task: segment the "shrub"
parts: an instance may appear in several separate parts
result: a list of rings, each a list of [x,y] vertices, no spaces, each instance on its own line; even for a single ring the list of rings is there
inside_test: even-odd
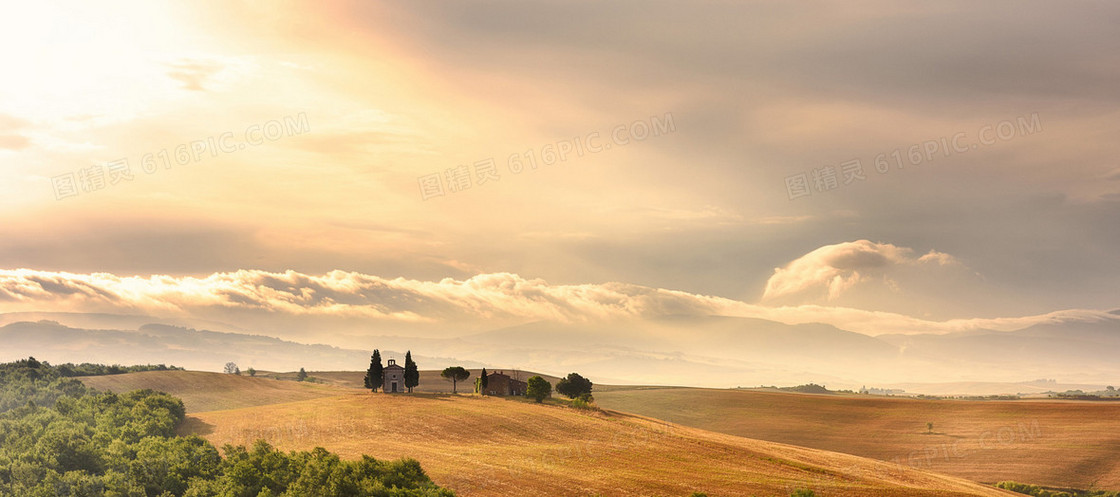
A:
[[[575,408],[581,409],[592,410],[597,409],[597,408],[581,398],[578,398],[571,401],[571,406]]]
[[[1047,490],[1037,485],[1025,484],[1009,481],[1004,481],[996,484],[997,488],[1009,490],[1014,492],[1033,496],[1034,497],[1074,497],[1074,495],[1068,492]],[[1087,493],[1086,496],[1095,496],[1100,494],[1092,493]]]

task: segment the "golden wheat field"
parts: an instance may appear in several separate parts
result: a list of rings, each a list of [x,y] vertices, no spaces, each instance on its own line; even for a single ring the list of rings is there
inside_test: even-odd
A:
[[[248,444],[260,437],[288,451],[322,446],[352,459],[366,454],[381,458],[415,457],[437,482],[466,495],[687,495],[696,490],[715,495],[787,495],[796,488],[809,488],[824,496],[891,495],[1007,495],[986,485],[1007,479],[1063,487],[1116,489],[1120,470],[1118,417],[1120,405],[1085,402],[1029,401],[954,401],[663,387],[600,387],[595,396],[602,411],[586,411],[558,405],[535,405],[521,400],[445,394],[384,395],[353,388],[362,375],[354,372],[310,373],[320,384],[278,380],[200,372],[170,371],[83,378],[91,387],[123,391],[144,387],[162,390],[183,398],[190,414],[182,432],[202,434],[216,444]],[[420,391],[439,391],[450,385],[433,372],[424,372]]]
[[[533,495],[647,495],[686,496],[697,490],[716,495],[788,495],[797,488],[807,488],[827,497],[1008,495],[1001,491],[959,479],[851,456],[713,433],[613,411],[597,412],[514,400],[466,395],[388,395],[357,392],[338,396],[248,408],[197,413],[191,416],[183,432],[200,434],[217,444],[249,444],[261,438],[287,451],[321,446],[353,459],[365,454],[380,458],[412,457],[418,459],[436,482],[466,496]]]
[[[1008,480],[1065,488],[1120,490],[1120,403],[1081,401],[992,401],[928,400],[848,395],[817,395],[767,391],[645,387],[612,387],[596,393],[596,400],[603,407],[636,413],[684,425],[744,437],[858,455],[989,483]]]
[[[279,381],[263,378],[194,371],[151,371],[116,375],[93,376],[79,378],[89,387],[104,391],[124,392],[139,389],[151,389],[166,392],[182,399],[188,412],[196,412],[254,406],[324,397],[351,391],[337,386],[293,381]]]

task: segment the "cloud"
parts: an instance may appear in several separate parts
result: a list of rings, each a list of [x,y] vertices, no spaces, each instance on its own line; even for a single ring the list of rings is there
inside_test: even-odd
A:
[[[222,71],[224,66],[217,62],[205,60],[184,59],[170,64],[171,69],[167,73],[168,76],[182,83],[184,89],[194,91],[205,91],[204,83],[212,77]]]
[[[234,322],[249,329],[315,339],[343,332],[370,334],[384,333],[386,329],[438,333],[478,331],[531,322],[638,322],[672,316],[727,316],[761,318],[791,324],[826,323],[848,330],[870,334],[891,333],[942,333],[979,329],[1012,330],[1043,322],[1102,319],[1108,315],[1102,311],[1070,310],[1034,316],[984,319],[926,320],[897,313],[815,305],[768,307],[725,298],[616,282],[597,284],[557,285],[508,273],[480,274],[470,278],[427,281],[401,278],[389,279],[356,272],[334,271],[319,275],[251,270],[215,273],[202,277],[122,276],[106,273],[79,274],[18,269],[0,271],[0,312],[58,311],[116,313]],[[896,247],[873,251],[848,249],[853,256],[832,258],[838,265],[878,267],[906,251]]]
[[[953,255],[935,250],[922,254],[909,247],[865,240],[821,246],[775,270],[767,281],[760,303],[770,307],[822,306],[861,309],[876,312],[887,312],[936,320],[966,319],[980,315],[998,315],[1001,309],[1005,311],[1008,291],[990,282]],[[1030,312],[1019,306],[1009,312]]]
[[[13,150],[15,151],[22,150],[30,146],[31,140],[18,132],[23,129],[28,127],[29,123],[27,121],[14,116],[0,113],[0,149]]]
[[[859,283],[879,279],[888,286],[897,287],[898,283],[890,277],[901,267],[927,267],[935,271],[939,267],[959,264],[951,255],[933,251],[919,257],[914,257],[914,251],[908,248],[865,240],[859,240],[821,247],[793,261],[783,268],[776,268],[773,275],[767,282],[763,300],[772,301],[783,297],[810,292],[826,292],[828,300],[834,300]]]
[[[162,276],[122,277],[106,273],[78,274],[20,269],[0,271],[0,299],[8,310],[63,305],[82,311],[142,311],[152,313],[193,314],[226,309],[293,315],[356,316],[375,320],[416,321],[490,320],[523,322],[540,320],[565,321],[627,317],[706,313],[715,310],[703,300],[659,289],[614,283],[599,285],[550,285],[546,282],[506,273],[482,274],[463,280],[418,281],[401,278],[387,279],[355,272],[335,271],[316,276],[290,271],[279,273],[251,270],[212,274],[203,278]]]
[[[24,136],[12,134],[10,135],[0,135],[0,149],[15,150],[22,150],[27,148],[31,144],[30,139]]]

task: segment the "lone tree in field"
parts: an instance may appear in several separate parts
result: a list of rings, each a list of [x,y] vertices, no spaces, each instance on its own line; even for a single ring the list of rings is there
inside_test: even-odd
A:
[[[927,422],[927,434],[932,434],[933,424],[932,422]]]
[[[470,376],[470,372],[461,366],[456,366],[452,367],[449,367],[442,371],[441,376],[444,378],[453,380],[453,393],[457,393],[457,382],[465,380]]]
[[[571,399],[584,396],[585,395],[590,396],[592,391],[593,383],[589,380],[572,371],[567,377],[560,380],[556,386],[556,392],[566,396]]]
[[[409,393],[412,393],[413,388],[417,386],[419,381],[419,372],[416,363],[412,360],[410,351],[407,351],[405,361],[404,380],[405,386],[408,390]]]
[[[374,392],[383,385],[384,379],[384,370],[381,361],[379,350],[375,349],[372,354],[370,365],[364,380],[365,384],[365,387],[370,389]]]
[[[537,375],[528,379],[527,384],[526,396],[534,399],[537,403],[541,403],[543,399],[550,396],[552,391],[552,386],[548,381]]]
[[[297,374],[297,381],[301,382],[306,380],[308,376],[304,368],[301,367]]]
[[[227,374],[240,374],[240,371],[237,365],[233,362],[227,362],[224,367],[224,372]]]
[[[252,367],[250,367],[247,371],[250,377],[255,377],[256,373],[256,370]]]

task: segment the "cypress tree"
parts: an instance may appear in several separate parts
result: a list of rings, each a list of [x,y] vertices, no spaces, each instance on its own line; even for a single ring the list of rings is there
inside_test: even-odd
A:
[[[480,393],[485,394],[485,390],[488,385],[488,374],[485,368],[483,368],[479,379],[480,381]]]
[[[407,351],[405,360],[404,383],[410,394],[413,388],[418,385],[419,379],[419,372],[416,363],[412,360],[410,351]]]
[[[370,389],[375,392],[383,385],[384,378],[383,367],[381,363],[381,357],[378,349],[375,349],[372,354],[369,368],[365,377],[365,387]]]

